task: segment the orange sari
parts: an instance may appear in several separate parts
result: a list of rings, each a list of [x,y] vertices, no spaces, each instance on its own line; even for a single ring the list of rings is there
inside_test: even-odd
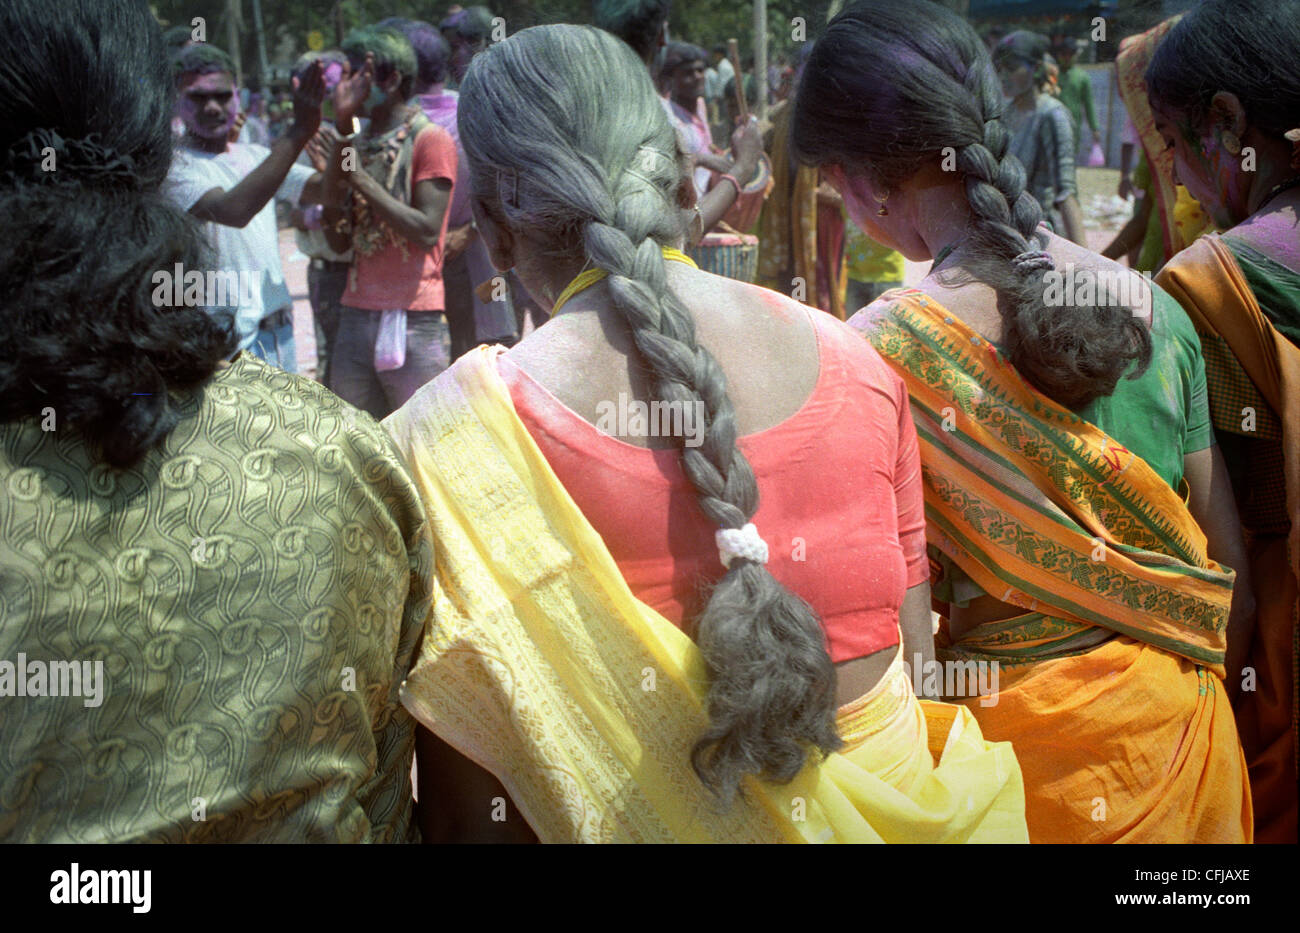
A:
[[[1176,256],[1162,271],[1156,281],[1183,305],[1204,341],[1212,413],[1217,430],[1241,434],[1243,405],[1225,401],[1231,392],[1232,371],[1238,363],[1268,407],[1279,416],[1290,533],[1286,540],[1278,537],[1247,540],[1258,614],[1247,665],[1256,675],[1254,690],[1244,690],[1236,714],[1250,770],[1259,842],[1297,842],[1296,693],[1297,630],[1300,623],[1300,449],[1300,350],[1273,326],[1263,312],[1234,256],[1218,237],[1210,235]]]
[[[1025,775],[1027,821],[1032,842],[1249,842],[1253,835],[1247,772],[1222,677],[1233,575],[1207,558],[1205,538],[1181,499],[1144,460],[1025,382],[996,348],[921,292],[898,289],[852,319],[907,384],[922,454],[928,541],[992,597],[1024,609],[1023,615],[978,625],[939,652],[942,660],[998,666],[995,696],[964,699],[987,736],[1012,742]],[[1091,648],[1098,627],[1115,634]]]

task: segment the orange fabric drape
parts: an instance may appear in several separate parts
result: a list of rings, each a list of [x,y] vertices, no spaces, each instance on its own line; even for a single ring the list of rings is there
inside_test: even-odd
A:
[[[1247,663],[1256,671],[1256,691],[1244,693],[1236,713],[1251,775],[1256,812],[1257,838],[1262,842],[1297,842],[1296,638],[1300,615],[1300,416],[1300,350],[1268,322],[1233,255],[1216,236],[1204,237],[1172,259],[1155,280],[1183,305],[1200,333],[1221,336],[1281,421],[1287,510],[1291,525],[1288,539],[1250,541],[1250,559],[1258,611],[1255,633]]]

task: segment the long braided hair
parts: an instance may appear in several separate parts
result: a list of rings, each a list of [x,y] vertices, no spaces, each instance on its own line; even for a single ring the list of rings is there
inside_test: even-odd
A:
[[[756,512],[759,492],[751,466],[737,446],[736,420],[723,372],[710,352],[697,343],[692,316],[668,287],[662,249],[684,233],[674,194],[689,170],[645,68],[626,44],[599,29],[566,24],[528,28],[476,57],[462,85],[459,123],[477,208],[497,224],[552,241],[557,254],[584,254],[590,265],[607,271],[611,295],[649,372],[653,400],[704,407],[707,428],[699,447],[681,446],[681,466],[695,489],[700,510],[721,529],[741,529]],[[828,753],[841,745],[835,729],[835,674],[818,617],[806,603],[780,585],[760,563],[734,558],[695,622],[695,636],[711,676],[707,705],[710,724],[691,751],[697,776],[727,806],[747,773],[786,782],[800,772],[812,748]],[[608,97],[617,88],[617,105]]]
[[[996,290],[1003,327],[1002,343],[1017,371],[1042,392],[1067,408],[1078,409],[1098,397],[1110,395],[1121,377],[1136,378],[1150,362],[1151,342],[1146,326],[1119,303],[1048,307],[1046,270],[1040,263],[1015,263],[1016,256],[1046,247],[1041,205],[1025,190],[1025,169],[1009,151],[1010,135],[1002,121],[1002,92],[985,45],[965,20],[941,5],[923,0],[861,0],[836,17],[816,44],[806,66],[795,106],[792,139],[797,158],[814,165],[839,164],[849,173],[862,172],[878,187],[896,187],[928,164],[951,154],[962,177],[973,219],[968,235],[969,273]]]

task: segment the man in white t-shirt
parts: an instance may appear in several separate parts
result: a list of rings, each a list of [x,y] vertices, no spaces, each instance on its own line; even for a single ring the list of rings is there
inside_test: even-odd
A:
[[[291,300],[281,267],[273,196],[298,207],[320,202],[323,176],[308,167],[293,163],[319,127],[324,86],[319,65],[312,65],[295,92],[293,126],[272,147],[228,141],[238,109],[231,61],[225,53],[205,42],[180,49],[176,61],[180,114],[186,133],[176,152],[164,190],[170,198],[206,223],[208,238],[215,248],[214,269],[197,271],[238,283],[238,288],[222,289],[225,308],[232,308],[240,347],[288,371],[296,371]],[[214,313],[222,311],[222,302],[209,287],[203,301]]]

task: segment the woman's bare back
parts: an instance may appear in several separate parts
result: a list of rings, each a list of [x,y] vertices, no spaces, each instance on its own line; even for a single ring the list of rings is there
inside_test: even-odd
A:
[[[668,283],[695,319],[697,341],[711,352],[726,376],[727,390],[734,407],[740,437],[766,430],[793,416],[809,398],[819,376],[819,362],[816,337],[805,310],[795,301],[771,291],[669,262]],[[621,393],[643,402],[652,399],[644,367],[639,363],[627,328],[609,298],[607,284],[601,282],[571,299],[561,314],[510,351],[511,360],[586,421],[596,423],[601,402],[617,403]],[[635,445],[667,449],[676,446],[672,438],[619,438]]]

